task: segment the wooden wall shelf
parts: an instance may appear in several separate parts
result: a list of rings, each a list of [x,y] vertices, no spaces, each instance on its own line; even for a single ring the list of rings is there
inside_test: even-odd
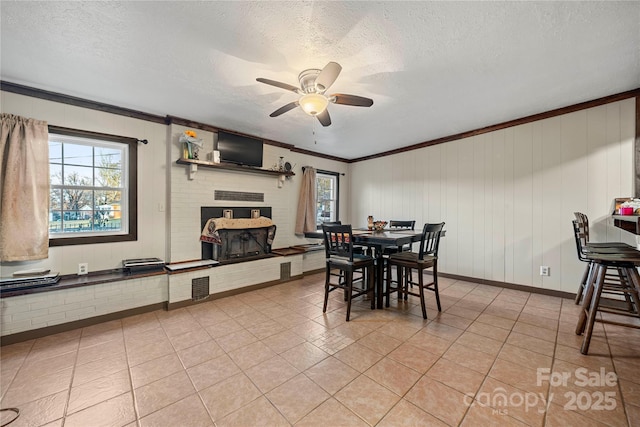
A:
[[[177,164],[186,165],[190,165],[190,174],[189,178],[193,180],[193,176],[199,167],[237,172],[258,174],[281,177],[286,177],[295,176],[295,173],[290,171],[289,172],[283,171],[270,170],[247,166],[243,166],[230,163],[215,163],[206,161],[191,159],[185,159],[181,158],[176,161]]]

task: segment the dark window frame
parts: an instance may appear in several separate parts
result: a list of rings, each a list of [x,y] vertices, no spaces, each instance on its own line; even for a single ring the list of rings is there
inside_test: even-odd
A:
[[[128,211],[128,234],[119,234],[95,236],[55,238],[50,237],[49,242],[49,247],[105,243],[121,242],[128,241],[137,241],[137,218],[138,214],[137,203],[137,189],[138,185],[137,174],[137,157],[138,139],[134,138],[94,132],[67,128],[49,125],[48,127],[49,133],[68,136],[81,137],[101,140],[126,144],[128,147]]]

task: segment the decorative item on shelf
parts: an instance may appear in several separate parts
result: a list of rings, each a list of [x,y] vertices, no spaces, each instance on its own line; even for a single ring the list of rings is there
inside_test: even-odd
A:
[[[387,225],[387,221],[374,221],[373,223],[373,227],[375,231],[382,231],[385,227]]]
[[[198,159],[199,153],[199,149],[203,147],[202,139],[197,138],[197,132],[190,130],[186,130],[181,134],[179,138],[179,142],[182,143],[182,158],[189,159]]]
[[[372,217],[371,215],[367,217],[368,227],[369,230],[373,230],[373,226],[374,222],[373,215]]]

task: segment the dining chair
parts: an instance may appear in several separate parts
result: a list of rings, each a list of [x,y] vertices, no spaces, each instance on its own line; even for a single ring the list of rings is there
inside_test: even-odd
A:
[[[347,301],[346,321],[350,320],[351,303],[353,298],[367,294],[371,302],[371,309],[375,309],[374,286],[374,280],[375,262],[373,257],[354,252],[352,229],[351,225],[330,225],[322,224],[326,258],[325,291],[323,309],[324,314],[327,309],[329,293],[337,289],[344,290],[346,303]],[[354,278],[354,272],[362,269],[362,275],[358,278]],[[334,277],[338,277],[337,284]],[[339,274],[334,273],[337,269]]]
[[[640,277],[636,268],[640,265],[640,251],[599,252],[587,252],[583,246],[583,240],[584,231],[579,222],[573,220],[574,237],[578,253],[578,258],[590,262],[591,266],[584,288],[582,300],[582,308],[575,331],[577,335],[584,335],[581,350],[581,354],[588,354],[591,339],[595,322],[599,322],[631,327],[640,328],[637,323],[623,323],[609,317],[597,316],[598,312],[640,318]],[[604,293],[613,294],[619,298],[605,299],[601,298]],[[614,270],[618,276],[608,275],[608,270]],[[611,280],[616,276],[618,280]]]
[[[439,296],[437,270],[438,252],[440,238],[445,222],[437,224],[426,223],[423,228],[418,252],[411,251],[407,251],[391,254],[387,260],[390,272],[394,265],[397,269],[397,286],[393,288],[393,283],[391,279],[391,274],[387,274],[387,284],[385,293],[386,299],[386,305],[388,308],[391,293],[397,292],[399,300],[405,295],[412,295],[420,298],[423,318],[427,319],[425,296],[425,289],[435,293],[436,300],[438,311],[441,311],[441,305]],[[426,283],[424,281],[424,270],[432,268],[433,281]],[[418,280],[417,283],[411,279],[411,275],[404,274],[402,269],[411,270],[417,270]],[[418,293],[409,289],[409,285],[415,285],[418,289]]]
[[[382,255],[385,260],[385,267],[386,275],[389,276],[391,275],[391,270],[387,261],[390,255],[396,253],[404,251],[412,251],[412,244],[407,244],[402,246],[388,246],[383,249]],[[399,230],[415,230],[415,220],[389,220],[389,226],[388,231],[393,232]],[[410,284],[412,281],[411,270],[407,269],[406,272],[410,277],[407,279]],[[393,283],[398,283],[392,280]],[[412,287],[414,285],[409,285]],[[406,294],[405,297],[406,300]]]

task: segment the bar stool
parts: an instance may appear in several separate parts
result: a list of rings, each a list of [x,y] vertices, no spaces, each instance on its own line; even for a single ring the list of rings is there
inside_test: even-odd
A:
[[[581,279],[575,300],[576,305],[580,304],[589,275],[593,273],[593,263],[587,259],[586,254],[591,253],[596,253],[615,254],[623,252],[637,253],[636,248],[623,242],[604,242],[596,243],[590,242],[589,235],[589,221],[587,215],[579,212],[574,212],[575,220],[579,229],[578,234],[580,241],[578,258],[582,261],[588,263]],[[606,282],[613,280],[614,285],[619,279],[619,273],[617,278],[611,277],[611,273],[607,271],[605,278]]]
[[[640,277],[636,268],[640,263],[640,251],[631,252],[605,253],[590,252],[585,254],[580,236],[582,230],[577,221],[573,221],[574,235],[579,256],[590,262],[591,266],[586,282],[580,315],[575,331],[577,335],[585,334],[581,348],[581,353],[587,355],[595,322],[595,321],[629,327],[640,328],[639,326],[606,319],[596,319],[597,311],[640,318],[640,299],[639,295],[640,285]],[[621,306],[601,304],[601,295],[606,292],[612,294],[624,296],[626,304]],[[618,281],[606,280],[608,268],[616,270]]]
[[[407,244],[402,246],[388,246],[383,249],[382,258],[385,262],[386,277],[391,277],[391,270],[387,261],[390,255],[400,252],[412,250],[412,244]],[[415,220],[390,220],[388,231],[391,232],[401,230],[415,230]],[[407,269],[405,273],[409,275],[406,279],[410,283],[412,283],[411,269]],[[398,283],[392,279],[392,283]],[[407,296],[405,295],[404,299],[406,300]]]
[[[350,225],[323,225],[322,226],[325,247],[326,261],[325,293],[324,297],[323,314],[327,309],[329,293],[337,289],[344,290],[347,303],[346,322],[350,320],[351,302],[353,298],[367,294],[371,302],[371,309],[375,309],[374,286],[374,280],[375,262],[374,258],[366,255],[354,253],[352,229]],[[354,280],[354,271],[363,269],[363,276],[358,280]],[[338,276],[337,284],[331,278]],[[336,275],[333,270],[339,270],[340,274]],[[353,285],[358,282],[360,286]]]

